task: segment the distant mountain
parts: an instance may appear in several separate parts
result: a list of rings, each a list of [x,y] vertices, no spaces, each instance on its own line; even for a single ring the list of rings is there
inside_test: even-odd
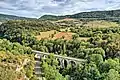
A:
[[[49,15],[44,15],[40,17],[40,19],[45,20],[56,20],[63,19],[67,16],[61,16]]]
[[[29,18],[16,16],[12,15],[0,14],[0,21],[11,20],[15,20],[28,19],[35,19],[33,18]]]
[[[49,15],[45,15],[41,17],[40,18],[40,19],[47,20],[56,20],[60,19],[69,18],[82,19],[87,19],[85,18],[90,19],[101,19],[114,20],[115,21],[116,20],[120,20],[120,10],[113,10],[109,11],[96,11],[88,12],[84,12],[76,14],[71,15],[59,16]]]

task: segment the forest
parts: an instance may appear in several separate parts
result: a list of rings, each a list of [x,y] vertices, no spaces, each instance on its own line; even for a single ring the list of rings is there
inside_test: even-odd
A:
[[[90,21],[94,21],[92,20],[68,20],[56,22],[57,21],[41,20],[9,20],[11,21],[6,21],[0,25],[0,73],[0,79],[9,80],[27,80],[25,79],[34,80],[38,80],[38,76],[35,73],[34,66],[35,68],[35,62],[34,55],[36,54],[31,51],[34,50],[40,51],[44,52],[51,53],[46,59],[41,59],[40,64],[42,68],[42,73],[44,74],[38,75],[41,77],[46,79],[44,80],[120,80],[120,27],[120,23],[118,22],[107,22],[105,20],[101,21],[99,27],[89,26],[84,25],[86,24],[90,24]],[[62,36],[61,38],[55,39],[51,39],[43,38],[39,40],[35,37],[38,35],[41,35],[41,32],[52,31],[50,30],[55,30],[59,32],[64,32],[65,33],[70,32],[75,34],[72,35],[72,39],[68,40],[64,39],[66,37]],[[54,54],[64,56],[87,60],[87,62],[83,63],[79,63],[76,67],[72,65],[68,65],[67,67],[61,68],[58,61],[55,59]],[[108,23],[109,24],[104,27],[102,27],[103,26]],[[58,33],[55,32],[52,36],[53,36]],[[113,24],[116,26],[111,26],[111,24]],[[101,20],[95,20],[99,22]],[[61,31],[61,29],[64,29],[64,31]],[[103,24],[102,22],[106,22],[106,23]],[[76,23],[80,25],[75,25]],[[11,72],[13,73],[11,76]]]
[[[102,11],[98,11],[84,12],[79,13],[71,15],[60,16],[50,15],[44,15],[40,17],[40,19],[45,20],[57,20],[67,18],[72,18],[86,20],[105,20],[114,21],[118,21],[119,23],[120,19],[119,17],[120,17],[119,13],[120,15],[120,10],[118,9],[119,10],[114,10]]]

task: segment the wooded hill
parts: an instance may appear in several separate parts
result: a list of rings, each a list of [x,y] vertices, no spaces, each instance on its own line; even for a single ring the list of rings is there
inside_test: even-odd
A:
[[[56,20],[60,19],[69,18],[82,19],[88,19],[88,18],[93,20],[97,19],[104,20],[109,20],[116,21],[120,21],[120,10],[112,10],[110,11],[99,11],[85,12],[79,13],[71,15],[60,16],[50,15],[45,15],[41,17],[40,18],[40,19],[47,20]]]
[[[44,15],[39,18],[41,20],[56,20],[68,18],[82,19],[89,20],[99,20],[97,19],[101,20],[105,20],[116,21],[120,21],[120,10],[111,10],[109,11],[97,11],[87,12],[83,12],[71,15],[56,16],[54,15]],[[26,19],[29,20],[27,19],[32,20],[37,19],[35,18],[31,18],[16,16],[12,15],[0,14],[0,21],[11,20],[15,20]]]
[[[13,15],[1,14],[0,15],[0,21],[13,20],[20,20],[27,19],[28,20],[29,19],[30,20],[35,18],[30,18],[17,16]]]

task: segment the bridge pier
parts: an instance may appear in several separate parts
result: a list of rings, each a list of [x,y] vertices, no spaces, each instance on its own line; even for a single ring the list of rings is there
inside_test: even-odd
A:
[[[61,58],[58,59],[60,63],[60,65],[58,65],[62,68],[64,68],[63,59]]]

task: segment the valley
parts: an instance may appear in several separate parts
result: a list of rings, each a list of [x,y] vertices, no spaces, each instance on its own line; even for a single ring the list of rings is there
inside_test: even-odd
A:
[[[40,19],[34,19],[30,18],[30,19],[16,17],[11,16],[9,20],[6,20],[6,18],[0,20],[4,20],[0,23],[0,80],[120,80],[120,23],[118,17],[119,19],[119,10],[115,10],[115,11],[110,11],[92,12],[86,12],[73,15],[57,16],[46,15],[41,17]],[[114,13],[114,15],[110,15],[111,13],[112,12]],[[114,17],[112,20],[109,18]],[[7,16],[3,16],[8,17],[11,15]]]

